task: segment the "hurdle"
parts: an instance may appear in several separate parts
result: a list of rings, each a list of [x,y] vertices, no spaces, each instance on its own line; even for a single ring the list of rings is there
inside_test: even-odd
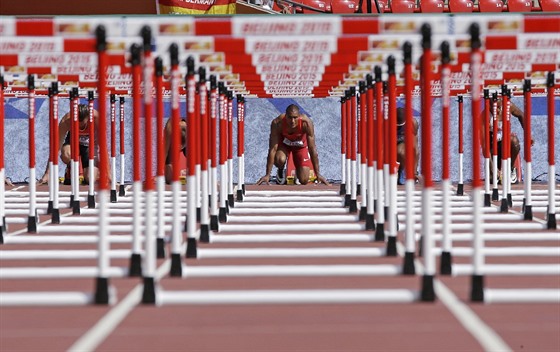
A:
[[[4,236],[7,231],[6,219],[5,198],[5,180],[4,155],[4,89],[4,80],[3,75],[0,75],[0,244],[4,244]]]
[[[220,232],[207,236],[210,243],[242,243],[243,242],[266,243],[266,242],[319,242],[320,241],[370,242],[376,238],[367,231],[373,228],[368,228],[368,223],[366,218],[366,225],[359,222],[359,215],[353,214],[347,206],[345,209],[345,198],[335,194],[295,194],[290,191],[290,194],[281,194],[281,192],[259,192],[248,191],[243,198],[243,202],[238,202],[234,205],[230,198],[233,179],[232,177],[232,153],[230,152],[233,144],[230,136],[234,132],[231,124],[233,120],[233,115],[231,111],[232,92],[227,90],[222,81],[221,97],[219,110],[220,125],[224,119],[224,129],[221,128],[220,134],[224,130],[226,138],[220,138],[220,148],[227,147],[224,156],[227,156],[223,162],[220,160],[221,173],[223,178],[220,186],[225,188],[220,191],[220,203],[223,200],[225,210],[225,221],[220,223]],[[358,302],[363,299],[364,302],[385,302],[392,299],[386,295],[394,295],[403,301],[429,300],[429,286],[426,282],[421,294],[408,290],[406,296],[403,296],[405,291],[397,290],[364,290],[359,292],[364,295],[363,298],[356,294],[344,293],[340,296],[335,295],[333,290],[324,294],[304,293],[303,291],[290,291],[286,293],[289,297],[294,292],[302,293],[302,298],[293,297],[285,300],[278,298],[278,292],[264,293],[260,299],[257,292],[247,292],[244,291],[229,292],[233,298],[220,298],[221,294],[216,292],[207,292],[209,296],[214,298],[203,299],[192,292],[180,291],[175,293],[158,289],[155,281],[153,263],[155,255],[146,253],[154,253],[155,239],[153,238],[153,226],[150,228],[148,220],[148,225],[135,227],[129,225],[114,225],[113,222],[121,221],[125,219],[117,216],[110,217],[108,215],[118,215],[120,211],[137,215],[132,221],[139,221],[154,216],[149,210],[154,205],[153,195],[148,194],[151,191],[145,188],[144,191],[139,188],[133,190],[132,197],[120,196],[119,204],[101,209],[101,202],[107,202],[107,199],[102,200],[101,187],[96,195],[99,202],[96,209],[84,209],[83,214],[99,215],[99,219],[107,217],[105,225],[85,226],[80,228],[86,231],[112,232],[122,231],[128,233],[136,232],[144,233],[137,237],[125,235],[117,239],[118,235],[107,236],[106,240],[108,243],[117,243],[112,241],[125,241],[125,238],[129,243],[139,242],[139,250],[136,252],[133,249],[117,253],[119,256],[133,255],[134,252],[144,259],[141,269],[145,284],[144,288],[147,297],[143,303],[155,304],[230,302],[230,303],[248,302],[248,303],[265,302],[305,302],[306,300],[316,299],[319,302],[333,302],[339,299],[344,302],[349,302],[354,299]],[[453,206],[475,207],[476,204],[480,206],[480,199],[476,200],[479,195],[482,196],[483,189],[475,189],[472,202],[467,197],[462,201],[445,191],[440,193],[433,189],[429,189],[429,196],[423,198],[416,197],[424,193],[425,189],[416,193],[408,192],[408,201],[403,202],[404,199],[397,193],[386,191],[393,181],[385,173],[385,165],[391,165],[395,161],[391,155],[388,158],[386,152],[391,152],[391,150],[381,148],[375,150],[377,156],[376,159],[364,157],[367,160],[368,175],[370,170],[370,160],[372,160],[371,175],[376,175],[373,173],[373,160],[376,160],[375,168],[377,174],[382,170],[380,178],[375,179],[372,177],[367,179],[367,188],[360,168],[359,178],[361,187],[365,189],[367,199],[364,199],[363,190],[360,195],[362,196],[362,206],[365,204],[368,217],[371,213],[372,219],[369,224],[374,227],[373,209],[376,206],[378,210],[378,226],[382,225],[380,231],[378,227],[376,230],[376,236],[378,233],[383,236],[383,242],[386,235],[383,226],[386,218],[389,219],[388,240],[394,232],[393,225],[399,225],[399,229],[412,234],[406,237],[407,253],[414,254],[414,230],[421,230],[423,232],[423,241],[459,241],[465,239],[478,241],[481,237],[483,241],[489,241],[491,238],[500,239],[499,230],[505,229],[507,231],[508,226],[517,226],[517,224],[508,224],[508,226],[493,224],[487,228],[485,223],[482,227],[485,231],[481,235],[474,226],[480,220],[480,223],[487,220],[485,214],[497,212],[495,206],[488,207],[488,210],[482,207],[478,208],[478,214],[462,214],[451,219],[456,221],[473,221],[473,224],[454,223],[450,225],[418,222],[418,215],[407,216],[407,224],[392,223],[398,212],[401,215],[403,207],[406,207],[408,215],[416,212],[412,210],[408,213],[409,206],[411,210],[416,204],[429,204],[430,217],[429,220],[433,222],[446,217],[447,211],[452,210]],[[354,275],[375,276],[375,275],[399,275],[406,271],[405,265],[370,267],[350,266],[349,267],[325,267],[325,268],[304,267],[299,273],[298,268],[295,266],[284,269],[285,271],[272,269],[272,268],[255,268],[236,266],[228,268],[227,270],[199,268],[182,263],[180,250],[172,253],[172,261],[176,263],[175,269],[180,273],[176,277],[234,277],[234,276],[288,275],[288,276]],[[386,132],[391,129],[391,123],[389,118],[388,121],[383,121],[384,116],[391,117],[392,107],[388,107],[393,100],[391,97],[392,94],[391,83],[389,79],[387,92],[383,94],[382,68],[378,66],[375,69],[375,86],[373,86],[373,80],[370,74],[371,85],[366,81],[363,91],[360,89],[360,114],[356,113],[356,95],[352,95],[352,89],[348,89],[349,98],[341,109],[351,112],[345,117],[344,126],[349,122],[350,129],[344,129],[345,132],[354,136],[352,129],[357,127],[361,137],[364,122],[367,127],[367,132],[370,130],[367,124],[370,123],[371,130],[377,134],[382,134],[382,140],[389,140],[392,135]],[[182,248],[180,221],[177,214],[186,215],[187,221],[195,221],[192,210],[199,206],[197,198],[199,193],[203,195],[203,198],[200,199],[201,215],[204,211],[204,196],[207,196],[203,190],[205,178],[202,174],[204,170],[204,164],[209,162],[203,157],[200,165],[201,175],[201,192],[197,191],[198,181],[188,182],[186,210],[184,206],[181,210],[179,197],[185,195],[181,192],[179,184],[175,187],[171,198],[174,202],[173,209],[169,209],[173,215],[171,218],[172,226],[168,226],[169,217],[164,217],[158,205],[158,240],[160,237],[161,230],[173,232],[172,240],[174,248]],[[200,248],[196,250],[196,258],[263,257],[268,255],[258,251],[218,251],[212,252],[213,248]],[[426,254],[426,267],[434,267],[431,263],[435,262],[434,257],[447,249],[449,253],[474,257],[482,252],[482,256],[491,255],[493,249],[483,247],[479,253],[474,253],[476,249],[470,248],[467,250],[463,248],[444,248],[443,244],[441,249],[430,244],[432,252]],[[344,252],[334,253],[334,250],[295,251],[293,248],[286,248],[270,253],[269,257],[287,257],[291,251],[294,256],[305,257],[306,256],[344,256]],[[350,154],[350,167],[347,174],[344,167],[343,172],[346,173],[344,179],[346,182],[345,192],[348,190],[350,193],[350,200],[356,200],[358,187],[356,183],[356,166],[352,167],[351,150],[345,149]],[[190,95],[187,104],[191,104],[194,101],[194,107],[188,106],[189,114],[203,114],[206,108],[202,97],[204,88],[200,81],[194,84],[199,85],[198,94],[195,91],[193,100],[193,95]],[[150,48],[146,48],[146,41],[144,43],[144,49],[138,48],[139,56],[141,51],[144,55],[145,66],[140,67],[140,62],[133,66],[133,70],[144,68],[144,84],[151,86],[152,75],[148,74],[152,60],[146,59],[150,54]],[[289,215],[294,222],[311,222],[308,227],[295,224],[299,226],[287,227],[285,233],[281,236],[275,235],[275,231],[278,231],[278,225],[274,225],[274,221],[281,221],[286,219],[281,216]],[[555,254],[553,250],[542,249],[511,249],[494,252],[501,256],[507,255],[529,255],[533,250],[542,255]],[[201,236],[197,229],[193,230],[187,223],[187,258],[193,249],[193,243],[196,245],[196,240],[202,241]],[[483,274],[503,275],[513,272],[517,268],[503,269],[486,265],[481,268]],[[388,248],[367,248],[355,255],[366,256],[383,256],[388,254]],[[62,233],[69,233],[69,227],[65,225],[63,220],[60,226],[40,226],[40,231],[47,234],[57,231]],[[139,93],[133,99],[134,111],[141,111],[143,104],[148,107],[153,97],[144,95],[144,99],[139,99]],[[474,269],[475,265],[470,266],[453,266],[453,274],[457,268],[457,275],[474,275],[477,271]],[[212,130],[212,118],[215,120],[216,114],[211,112],[216,109],[216,95],[212,103],[212,76],[210,77],[210,130]],[[173,87],[175,92],[173,118],[177,118],[178,127],[179,105],[178,89],[178,79]],[[530,230],[546,229],[542,223],[527,222],[526,224],[518,228],[523,228],[527,230],[527,233],[523,234],[526,237]],[[414,190],[414,168],[407,166],[407,190]],[[551,273],[553,274],[557,272],[555,267],[531,266],[529,272]],[[487,217],[490,219],[520,220],[520,214],[491,214],[497,217]],[[455,233],[447,238],[439,235],[440,229],[442,233],[446,232],[444,228],[448,228],[450,230],[472,231],[468,233]],[[384,216],[384,209],[380,208],[386,204],[394,204],[395,215]],[[27,238],[22,236],[6,236],[7,243],[17,243],[19,239],[22,244]],[[379,198],[377,204],[369,200],[371,194],[373,200],[373,183],[378,187]],[[187,75],[187,92],[193,89],[189,79],[194,80],[194,66]],[[422,39],[425,52],[425,60],[428,58],[431,49],[427,38]],[[217,201],[212,201],[212,194],[210,200],[211,225],[212,225],[212,216],[219,214],[212,211],[217,208]],[[202,117],[202,126],[189,128],[189,133],[196,133],[207,126]],[[369,112],[363,122],[362,119],[362,104],[364,104],[364,109],[367,107],[369,111],[373,112],[370,119]],[[411,106],[407,98],[405,101],[407,110],[407,118],[412,118]],[[429,270],[427,273],[422,273],[424,281],[430,281],[430,276],[435,275],[435,267],[431,275]],[[247,231],[246,222],[259,222],[251,231]],[[376,105],[373,104],[373,94],[370,101],[370,92],[373,93],[373,89],[377,91],[381,89],[381,94],[375,95]],[[163,192],[158,192],[158,202],[169,199]],[[345,147],[356,147],[355,139],[353,143],[351,139],[346,141]],[[295,214],[303,214],[297,211],[298,209],[307,209],[308,214],[304,216],[294,216]],[[430,92],[429,79],[425,79],[423,89]],[[98,93],[101,104],[102,99],[106,105],[106,93]],[[243,190],[244,183],[241,181],[241,173],[238,182],[238,191]],[[244,112],[238,109],[238,122],[244,118]],[[241,147],[238,136],[238,161],[240,165],[242,163],[239,153]],[[217,146],[215,138],[208,141],[211,150],[212,145]],[[547,238],[557,238],[555,233],[546,233]],[[96,221],[96,218],[80,220],[76,219],[77,222]],[[325,226],[317,226],[316,222],[331,222],[335,224],[321,224]],[[239,298],[240,292],[243,292],[248,295],[246,299]],[[106,255],[113,258],[113,251],[105,250]],[[61,236],[68,237],[68,241],[75,241],[77,236]],[[535,233],[534,238],[544,238],[544,234]],[[124,209],[129,206],[132,198],[134,209]],[[311,234],[304,231],[320,231],[320,234]],[[428,68],[430,61],[423,61],[423,66]],[[122,269],[119,275],[127,276],[126,270]],[[266,215],[273,213],[278,216],[271,220],[271,217]],[[214,189],[214,184],[217,188],[217,182],[211,182],[210,188]],[[58,275],[75,275],[70,271]],[[422,169],[429,174],[430,170],[423,165]],[[151,178],[151,171],[146,172],[146,178]],[[503,236],[514,242],[514,237]],[[409,252],[409,242],[412,244],[412,252]],[[196,121],[198,118],[191,120],[192,115],[189,115],[189,121]],[[32,253],[22,253],[22,255],[32,256]],[[431,98],[431,94],[427,94],[424,99]],[[358,149],[362,138],[357,140]],[[196,177],[196,166],[199,164],[195,164],[194,177]],[[56,253],[50,253],[45,255],[55,256]],[[142,250],[142,244],[145,243],[145,251]],[[192,150],[194,154],[197,147],[188,150]],[[135,148],[134,153],[137,153],[140,149]],[[384,106],[384,102],[389,102],[388,106]],[[148,128],[144,131],[148,137]],[[86,239],[92,243],[92,237]],[[428,246],[424,246],[424,250],[429,250]],[[303,298],[306,294],[309,294],[309,298]],[[146,153],[151,156],[151,151],[146,151]],[[213,172],[211,171],[210,179],[212,180]],[[347,253],[354,253],[358,251],[348,251]],[[430,240],[427,239],[427,234],[431,236]],[[362,164],[362,156],[360,156],[360,164]],[[408,188],[409,180],[412,187]],[[241,129],[238,124],[238,134]],[[222,152],[220,151],[220,159],[222,159]],[[343,159],[345,164],[349,159]],[[136,181],[141,182],[141,176]],[[193,194],[191,183],[195,190]],[[204,216],[201,216],[201,226]],[[165,226],[160,226],[164,220]],[[484,295],[487,295],[487,289],[484,291]],[[360,117],[359,123],[355,118]],[[377,130],[373,129],[374,122]],[[537,295],[545,296],[542,292]],[[174,64],[178,64],[178,57]],[[250,232],[245,235],[239,233]],[[375,106],[375,111],[370,111]],[[87,255],[92,255],[92,250]],[[201,142],[203,146],[208,144]],[[515,201],[517,198],[514,195],[513,198]],[[441,211],[441,217],[437,213]],[[43,236],[45,238],[54,236]],[[199,80],[202,80],[199,73]],[[218,229],[210,228],[213,231]],[[427,180],[433,182],[431,178]],[[63,239],[57,238],[56,241]],[[202,136],[207,134],[203,132]],[[190,141],[195,139],[189,138]]]

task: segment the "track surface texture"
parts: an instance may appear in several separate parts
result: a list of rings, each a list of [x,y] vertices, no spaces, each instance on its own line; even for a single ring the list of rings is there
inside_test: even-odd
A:
[[[434,302],[406,302],[388,302],[402,292],[416,293],[421,287],[421,275],[407,276],[390,273],[403,264],[403,228],[398,228],[398,257],[384,256],[385,243],[373,241],[374,232],[351,226],[364,225],[344,208],[338,185],[278,186],[248,186],[243,202],[236,202],[218,233],[211,233],[211,243],[198,243],[198,259],[182,259],[184,278],[169,277],[169,242],[165,258],[157,261],[157,306],[141,304],[142,278],[112,277],[108,280],[116,295],[112,305],[5,306],[5,300],[0,307],[0,351],[59,351],[63,350],[140,351],[477,351],[560,351],[560,303],[470,303],[470,274],[436,275],[434,285],[437,298]],[[0,272],[17,268],[96,267],[95,243],[61,243],[53,244],[13,243],[13,239],[28,235],[24,224],[11,219],[28,219],[25,214],[7,216],[9,227],[4,244],[0,246]],[[553,255],[544,256],[515,254],[485,257],[488,264],[560,264],[560,240],[531,240],[531,235],[560,233],[553,230],[523,230],[522,223],[545,224],[545,213],[535,212],[533,222],[511,219],[501,220],[499,211],[484,223],[504,224],[504,230],[487,230],[506,236],[517,233],[527,234],[520,240],[487,240],[486,248],[548,248]],[[46,292],[40,297],[50,297],[64,291],[94,293],[94,275],[86,277],[62,278],[0,278],[0,293],[23,292],[33,293]],[[308,197],[318,203],[325,197],[338,199],[340,206],[312,206],[310,212],[280,216],[262,212],[278,195],[258,195],[261,191],[332,192]],[[510,275],[485,275],[485,287],[516,289],[544,288],[560,290],[560,276],[556,273],[541,275]],[[129,263],[130,241],[111,242],[111,267],[127,269]],[[57,249],[77,254],[61,260],[62,252],[53,253],[52,258],[38,259],[18,257],[31,249],[44,254]],[[26,186],[7,188],[6,208],[14,210],[20,206],[13,200],[26,193]],[[76,224],[73,231],[62,233],[41,233],[29,236],[68,236],[75,239],[97,234],[83,232],[80,227],[93,224]],[[514,203],[508,214],[520,214],[522,185],[514,185]],[[62,223],[74,218],[96,218],[87,214],[73,216],[61,198]],[[453,264],[471,264],[470,255],[457,253],[453,257]],[[460,238],[452,242],[455,249],[470,247],[471,241]],[[465,206],[453,206],[453,215],[470,213]],[[58,226],[50,224],[50,216],[41,215],[39,221],[47,228]],[[404,225],[404,204],[398,203],[399,222]],[[131,215],[116,215],[122,224],[130,223]],[[464,198],[452,198],[452,203],[470,199],[467,185]],[[39,194],[39,209],[45,206],[46,195]],[[417,274],[422,269],[423,258],[417,256]],[[128,204],[131,190],[126,196],[116,204]],[[367,301],[378,292],[381,302]],[[533,190],[546,190],[546,185],[536,184]],[[125,232],[113,232],[114,237],[131,235]],[[453,236],[469,231],[453,229]],[[459,218],[453,224],[470,223]],[[405,195],[403,186],[399,186],[399,194]],[[329,227],[314,230],[317,224]],[[493,207],[499,208],[500,202],[493,202]],[[276,226],[265,231],[264,225]],[[556,204],[560,203],[557,187]],[[48,191],[42,185],[37,191]]]

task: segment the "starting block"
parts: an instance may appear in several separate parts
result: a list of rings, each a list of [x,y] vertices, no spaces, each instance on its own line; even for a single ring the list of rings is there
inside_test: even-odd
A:
[[[291,152],[287,157],[287,166],[286,173],[287,177],[286,178],[286,184],[291,185],[297,184],[297,178],[296,173],[295,166],[291,157]],[[316,175],[312,166],[310,169],[310,174],[309,181],[314,183],[317,179]]]

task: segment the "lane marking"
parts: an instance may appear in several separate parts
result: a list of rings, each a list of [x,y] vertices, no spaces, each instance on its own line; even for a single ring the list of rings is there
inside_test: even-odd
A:
[[[74,343],[68,350],[78,352],[95,351],[99,345],[105,341],[109,335],[113,333],[118,325],[127,317],[129,313],[141,303],[143,284],[139,284],[130,291],[128,295],[113,308],[108,311],[101,319]],[[155,279],[156,283],[165,275],[169,272],[171,264],[170,259],[167,259],[160,267],[157,271]]]

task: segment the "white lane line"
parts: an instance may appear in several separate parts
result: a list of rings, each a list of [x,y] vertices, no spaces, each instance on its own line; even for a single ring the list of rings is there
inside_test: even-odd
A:
[[[464,303],[448,288],[438,279],[434,279],[434,289],[437,297],[453,315],[464,328],[478,341],[485,351],[495,351],[506,352],[512,350],[498,334],[488,325],[472,310]],[[416,258],[415,263],[420,275],[424,269],[420,261]],[[401,243],[397,243],[399,255],[403,258],[405,250]]]
[[[67,351],[79,352],[95,351],[100,344],[106,339],[127,316],[132,310],[140,304],[143,288],[143,284],[139,284],[130,291],[128,295],[113,308],[108,311],[98,322],[76,341]],[[158,282],[170,269],[170,261],[168,258],[161,266],[156,273],[155,281]]]
[[[436,279],[434,282],[434,288],[436,292],[436,295],[461,324],[481,345],[485,351],[512,351],[512,350],[501,337],[464,303],[459,300],[455,294],[440,281]]]

